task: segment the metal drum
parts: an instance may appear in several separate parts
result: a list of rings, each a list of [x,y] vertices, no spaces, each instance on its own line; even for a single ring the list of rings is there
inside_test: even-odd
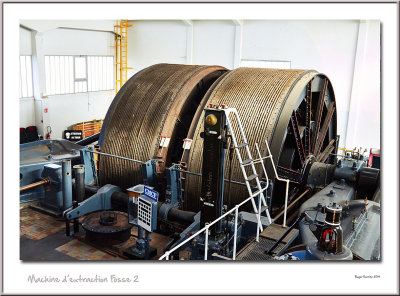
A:
[[[110,106],[103,124],[99,141],[102,152],[144,161],[155,158],[158,163],[158,173],[162,174],[165,167],[180,160],[183,150],[182,145],[198,106],[207,90],[217,78],[227,71],[224,67],[216,66],[203,66],[164,64],[157,64],[144,69],[128,80],[118,93]],[[100,185],[111,184],[119,186],[125,189],[143,182],[141,168],[138,164],[105,156],[100,158],[99,165],[99,179]]]
[[[255,143],[259,144],[262,156],[268,155],[264,140],[268,141],[279,176],[291,180],[290,192],[301,186],[307,168],[312,161],[331,162],[329,155],[335,148],[336,130],[336,123],[335,100],[332,85],[326,76],[315,71],[247,68],[238,68],[221,77],[210,89],[205,96],[199,107],[198,112],[203,116],[203,108],[211,104],[237,108],[249,145],[253,159],[259,158],[256,151]],[[189,131],[188,138],[193,138],[191,150],[183,155],[182,161],[187,163],[187,170],[201,174],[202,166],[202,151],[203,141],[200,134],[203,130],[203,121],[193,121]],[[187,174],[185,184],[185,209],[195,211],[199,209],[199,200],[201,188],[201,178]],[[239,203],[249,196],[245,186],[232,184],[229,208]],[[245,182],[235,154],[232,164],[232,181]],[[274,182],[274,195],[272,200],[277,212],[283,203],[284,193],[279,195],[279,182]],[[274,171],[270,162],[266,161],[266,167],[269,178],[274,178]],[[225,186],[224,204],[227,204],[227,186]],[[259,176],[263,177],[262,168],[258,164]],[[226,164],[225,179],[228,175],[228,164]],[[238,128],[234,134],[240,135]],[[238,143],[244,142],[238,138]]]

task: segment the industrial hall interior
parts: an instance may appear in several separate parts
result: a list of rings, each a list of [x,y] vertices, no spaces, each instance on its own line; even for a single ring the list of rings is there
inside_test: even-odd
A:
[[[381,24],[379,20],[261,20],[239,19],[209,20],[187,19],[161,20],[129,19],[101,20],[36,20],[20,19],[19,24],[19,195],[19,255],[21,261],[84,261],[88,260],[213,261],[381,261],[381,255],[381,141],[381,45]]]

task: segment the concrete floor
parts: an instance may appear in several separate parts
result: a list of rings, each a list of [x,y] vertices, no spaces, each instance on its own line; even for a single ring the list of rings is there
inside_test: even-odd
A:
[[[60,231],[56,233],[39,240],[33,240],[28,238],[22,237],[20,239],[20,260],[27,261],[75,261],[79,259],[74,258],[56,250],[56,248],[69,242],[71,238],[65,236],[65,231]]]

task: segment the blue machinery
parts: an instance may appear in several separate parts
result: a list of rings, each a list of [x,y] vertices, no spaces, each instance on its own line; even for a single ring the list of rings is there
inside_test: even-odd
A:
[[[137,185],[127,190],[130,194],[128,205],[128,215],[136,216],[136,219],[132,219],[130,223],[138,227],[138,237],[135,246],[129,248],[124,251],[124,255],[129,258],[142,259],[148,259],[154,256],[158,251],[154,248],[150,247],[150,233],[157,229],[157,209],[158,193],[149,187],[142,185]],[[145,232],[145,237],[143,237],[143,229]],[[137,205],[136,209],[133,205]]]
[[[21,145],[20,162],[20,202],[27,202],[38,201],[37,207],[56,216],[60,216],[62,212],[72,206],[72,179],[75,175],[75,172],[71,170],[74,166],[82,164],[86,169],[83,182],[87,185],[93,185],[97,183],[97,177],[93,155],[93,147],[83,147],[65,140],[45,140]],[[32,182],[37,182],[38,186],[31,186]],[[45,183],[39,181],[45,180],[49,181]]]
[[[144,228],[146,232],[145,238],[142,234],[143,224],[140,220],[140,206],[146,202],[145,196],[139,191],[139,195],[132,199],[129,194],[124,193],[119,187],[109,184],[93,190],[96,192],[88,198],[81,197],[82,187],[85,196],[85,188],[96,184],[97,177],[95,167],[93,154],[97,153],[106,157],[114,157],[137,163],[142,166],[143,184],[158,189],[156,160],[150,160],[144,162],[95,151],[91,148],[78,146],[63,140],[57,141],[43,141],[29,147],[33,156],[35,152],[48,149],[48,154],[42,156],[46,161],[21,166],[21,174],[27,175],[37,173],[36,179],[51,180],[43,186],[21,191],[21,200],[28,200],[25,196],[34,196],[34,200],[40,201],[36,207],[53,214],[63,214],[66,220],[66,234],[70,235],[79,231],[78,218],[99,211],[109,211],[118,208],[129,213],[129,223],[138,227],[138,237],[136,246],[123,254],[142,259],[148,258],[155,253],[149,246],[150,232],[155,230],[157,217],[164,221],[174,221],[188,225],[185,229],[167,245],[166,249],[179,243],[192,233],[200,228],[201,223],[211,222],[223,213],[223,186],[225,181],[223,171],[225,159],[226,138],[221,139],[220,135],[224,132],[225,124],[218,125],[219,130],[217,134],[213,131],[207,132],[205,136],[205,143],[210,143],[211,147],[205,148],[210,150],[216,142],[219,146],[217,158],[210,159],[206,158],[205,163],[214,164],[214,161],[219,162],[218,166],[211,165],[205,166],[204,173],[217,176],[218,190],[213,192],[213,178],[207,178],[208,184],[204,184],[205,188],[203,205],[209,208],[211,204],[216,205],[215,210],[208,211],[205,207],[202,214],[178,210],[182,205],[182,186],[181,173],[191,173],[182,170],[177,163],[166,169],[165,203],[151,201],[151,211],[147,214],[154,222],[150,228]],[[234,230],[231,221],[225,220],[217,225],[213,233],[213,238],[209,242],[213,249],[219,253],[225,240],[229,242],[227,234],[232,234]],[[192,252],[192,258],[197,259],[201,257],[201,250],[204,246],[204,237],[202,241],[198,240]],[[50,157],[54,145],[59,145],[58,158]],[[78,182],[84,169],[84,182]],[[213,112],[219,116],[223,116],[224,112]],[[71,231],[70,222],[73,222],[73,231]],[[36,190],[35,194],[28,190]],[[240,222],[239,234],[242,228]],[[73,186],[75,199],[73,200]],[[217,120],[221,123],[221,117]],[[69,147],[70,143],[74,148]],[[213,154],[206,154],[212,157]],[[217,171],[213,172],[216,167]]]
[[[157,162],[152,159],[145,162],[94,151],[92,147],[83,147],[64,140],[49,140],[21,145],[21,165],[20,170],[21,202],[38,201],[36,208],[52,214],[65,217],[67,235],[71,235],[70,222],[74,222],[73,233],[79,232],[78,218],[98,211],[111,211],[117,209],[127,213],[128,226],[123,228],[128,231],[133,226],[138,227],[138,238],[135,246],[124,251],[124,255],[131,258],[150,259],[156,251],[150,246],[150,233],[156,230],[158,223],[176,222],[186,226],[165,246],[164,251],[169,250],[180,244],[205,225],[214,221],[225,212],[223,195],[225,179],[225,154],[228,147],[228,135],[225,123],[224,113],[215,108],[206,110],[205,121],[202,174],[197,174],[182,170],[179,164],[175,164],[165,170],[165,202],[158,202],[144,193],[144,186],[160,191],[157,175]],[[359,235],[363,227],[375,227],[379,221],[379,204],[371,200],[377,200],[375,188],[379,178],[379,171],[366,168],[364,160],[344,158],[335,165],[322,164],[317,162],[312,163],[308,172],[307,187],[309,191],[320,190],[302,205],[297,221],[300,232],[299,241],[313,246],[302,253],[298,250],[293,251],[291,255],[279,259],[329,259],[338,260],[351,258],[347,251],[351,248],[356,249],[363,259],[379,259],[379,254],[361,246],[358,241],[368,244],[373,243],[370,237]],[[249,240],[249,233],[254,233],[257,223],[250,213],[242,212],[234,224],[232,214],[210,227],[210,234],[206,236],[198,236],[190,245],[181,248],[189,248],[191,252],[190,259],[204,259],[206,243],[208,246],[209,258],[224,259],[232,255],[234,232],[239,239],[238,246],[242,246]],[[97,179],[94,153],[108,157],[114,157],[137,163],[142,166],[143,185],[138,185],[126,193],[116,186],[109,184],[100,188],[96,187]],[[183,201],[182,194],[182,174],[202,175],[201,211],[197,213],[180,210]],[[338,237],[342,243],[329,251],[327,246],[319,242]],[[345,236],[337,220],[331,221],[327,215],[335,212],[343,217]],[[353,200],[355,190],[364,194],[368,200]],[[336,254],[338,250],[347,250],[345,255],[327,257],[325,253]],[[268,185],[267,198],[271,195],[270,183]],[[112,216],[107,216],[106,222],[111,224]],[[174,257],[179,258],[177,251]],[[309,225],[316,225],[314,229]],[[272,247],[267,253],[272,252]]]

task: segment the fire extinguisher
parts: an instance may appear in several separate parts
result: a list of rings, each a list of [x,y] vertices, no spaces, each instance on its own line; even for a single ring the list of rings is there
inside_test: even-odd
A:
[[[50,126],[47,126],[47,133],[45,137],[47,139],[51,139],[51,136],[52,130]]]

